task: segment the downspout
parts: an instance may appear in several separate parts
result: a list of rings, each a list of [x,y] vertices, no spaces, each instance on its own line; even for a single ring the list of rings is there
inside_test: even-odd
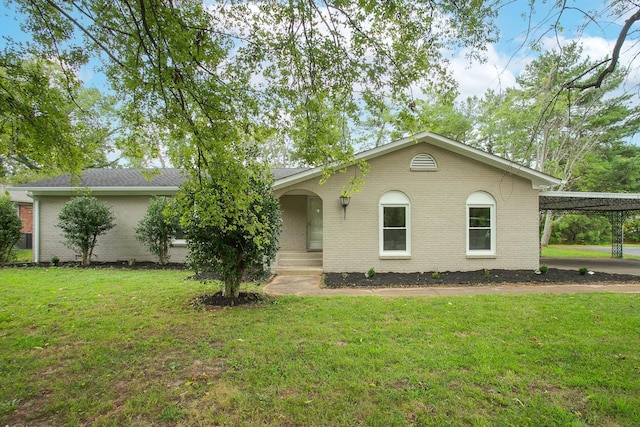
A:
[[[32,258],[34,263],[40,263],[40,206],[39,199],[33,196],[32,192],[27,192],[27,195],[33,199],[33,240],[32,238],[33,247],[32,252],[33,250]]]

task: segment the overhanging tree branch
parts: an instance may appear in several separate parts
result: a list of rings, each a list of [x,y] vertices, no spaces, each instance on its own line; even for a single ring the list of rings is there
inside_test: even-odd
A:
[[[78,21],[51,0],[47,0],[48,4],[55,9],[64,16],[79,29],[97,45],[104,53],[108,55],[110,59],[119,65],[124,66],[100,41],[91,34],[91,32]]]
[[[627,19],[619,34],[612,52],[611,58],[603,61],[587,70],[583,73],[565,84],[563,88],[570,89],[574,89],[572,88],[583,90],[591,88],[600,88],[607,75],[613,73],[619,61],[620,52],[630,29],[636,22],[640,21],[640,9],[639,9],[628,19]],[[594,81],[587,83],[576,83],[582,78],[609,61],[609,64],[606,68],[599,72]]]

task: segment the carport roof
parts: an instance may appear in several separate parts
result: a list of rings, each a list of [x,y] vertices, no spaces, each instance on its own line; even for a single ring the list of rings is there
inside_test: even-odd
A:
[[[589,192],[576,192],[548,191],[546,192],[541,192],[539,198],[539,206],[540,210],[546,210],[603,213],[610,212],[633,211],[640,211],[640,193],[611,193]]]

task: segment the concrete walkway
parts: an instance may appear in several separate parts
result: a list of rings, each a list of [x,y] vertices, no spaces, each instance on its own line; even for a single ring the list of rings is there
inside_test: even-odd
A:
[[[513,285],[432,287],[398,288],[342,288],[336,289],[320,288],[320,277],[314,276],[275,276],[269,284],[264,288],[264,292],[271,295],[287,295],[308,296],[312,295],[329,296],[333,295],[354,296],[449,296],[472,295],[519,294],[549,294],[572,293],[599,292],[632,293],[640,293],[640,278],[638,283],[610,284],[574,284],[552,285]]]
[[[571,284],[549,285],[515,285],[475,286],[456,286],[401,288],[351,288],[329,289],[320,287],[321,277],[317,276],[275,276],[264,289],[265,293],[273,295],[296,295],[300,296],[313,295],[329,296],[334,295],[357,296],[445,296],[468,295],[517,294],[550,294],[596,292],[640,293],[640,261],[632,260],[604,259],[588,259],[570,260],[545,258],[541,260],[541,264],[545,263],[550,267],[576,270],[581,267],[587,267],[594,271],[611,273],[634,274],[639,276],[637,283],[607,284]]]

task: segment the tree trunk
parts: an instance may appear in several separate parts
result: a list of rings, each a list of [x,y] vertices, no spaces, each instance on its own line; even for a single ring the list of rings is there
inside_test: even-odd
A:
[[[223,288],[223,296],[226,297],[238,298],[239,296],[241,281],[241,277],[234,277],[224,281]]]
[[[554,217],[553,211],[547,210],[545,214],[545,219],[543,231],[540,242],[540,246],[548,246],[552,230],[552,225]]]

